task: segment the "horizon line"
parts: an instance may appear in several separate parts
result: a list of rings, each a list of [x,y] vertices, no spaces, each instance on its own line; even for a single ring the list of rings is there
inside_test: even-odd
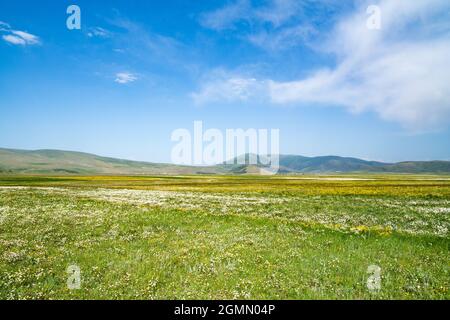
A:
[[[0,147],[0,150],[17,151],[33,152],[46,151],[67,152],[78,153],[100,157],[126,161],[147,163],[152,164],[158,164],[173,165],[189,167],[208,167],[227,164],[229,163],[219,163],[212,165],[180,165],[169,162],[155,162],[147,160],[138,160],[119,157],[110,156],[102,155],[95,153],[77,150],[55,149],[40,148],[36,149],[28,149],[12,148]],[[450,162],[450,159],[419,160],[408,160],[392,162],[387,162],[383,161],[366,159],[353,156],[342,156],[330,154],[326,155],[306,156],[298,154],[293,154],[287,153],[285,154],[281,153],[277,156],[290,156],[310,158],[319,158],[334,157],[346,159],[355,159],[370,162],[375,162],[387,165],[403,163],[412,162],[420,163],[421,162]],[[255,153],[245,153],[234,157],[234,159],[251,154]],[[264,156],[272,156],[272,154],[267,154],[263,155],[259,154],[254,154],[259,157]]]

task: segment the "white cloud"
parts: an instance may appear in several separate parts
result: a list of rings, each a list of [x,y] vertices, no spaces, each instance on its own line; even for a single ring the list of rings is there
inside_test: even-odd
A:
[[[266,50],[271,51],[277,51],[294,47],[300,44],[304,44],[309,42],[309,38],[317,32],[312,26],[304,24],[305,25],[298,25],[291,27],[287,27],[275,32],[262,31],[258,33],[249,35],[248,40],[253,44]]]
[[[40,40],[39,37],[24,31],[15,30],[11,29],[11,27],[8,23],[0,21],[0,31],[5,33],[7,34],[2,35],[3,40],[15,45],[36,45],[40,44]]]
[[[313,70],[308,77],[287,82],[281,82],[268,79],[257,80],[250,77],[241,77],[240,82],[246,84],[244,100],[254,96],[266,98],[268,102],[279,105],[292,104],[304,106],[319,105],[344,107],[351,112],[375,112],[383,119],[396,122],[413,131],[434,130],[450,124],[450,21],[445,13],[449,13],[450,3],[446,0],[383,0],[378,2],[381,10],[382,26],[381,30],[369,30],[366,24],[367,19],[366,6],[361,6],[351,15],[344,17],[336,24],[327,41],[321,41],[319,53],[332,54],[336,59],[335,67]],[[230,83],[234,77],[204,84],[199,92],[193,95],[194,99],[203,103],[223,99],[239,99],[241,95],[232,93],[236,91]],[[256,42],[277,44],[277,37],[267,34],[265,38],[252,38]]]
[[[125,72],[121,72],[123,73],[117,73],[116,76],[115,82],[122,84],[124,84],[136,81],[138,78],[137,76],[131,73]]]
[[[143,26],[128,19],[121,17],[113,20],[109,20],[110,24],[123,30],[114,35],[114,45],[120,50],[124,51],[142,64],[152,64],[168,66],[179,68],[179,70],[191,68],[193,63],[189,62],[192,57],[191,53],[188,47],[181,42],[174,38],[150,32]]]
[[[238,0],[234,3],[231,3],[217,10],[203,14],[201,17],[200,22],[203,26],[218,31],[226,29],[233,28],[235,23],[240,20],[250,19],[251,5],[249,0]]]
[[[202,105],[214,102],[234,102],[243,101],[248,102],[260,99],[264,93],[264,89],[268,86],[264,83],[254,78],[245,76],[235,73],[227,72],[223,70],[213,70],[204,80],[200,90],[191,94],[192,98],[197,105]]]
[[[250,24],[257,23],[269,23],[276,27],[277,27],[298,15],[298,12],[302,9],[303,3],[297,0],[272,0],[264,2],[264,4],[259,6],[252,6],[251,0],[236,0],[216,10],[205,13],[200,17],[200,22],[204,27],[219,31],[234,28],[237,23],[245,21]]]
[[[8,23],[1,21],[0,22],[0,31],[6,31],[10,30],[11,27],[10,26]]]
[[[268,4],[270,5],[259,8],[254,11],[255,18],[265,22],[269,22],[276,27],[279,26],[298,15],[299,11],[301,11],[303,3],[301,1],[293,0],[273,0]]]
[[[111,32],[103,28],[99,27],[92,27],[94,28],[90,28],[87,34],[87,36],[92,38],[93,37],[107,38],[111,36],[112,35]]]
[[[205,84],[199,92],[191,94],[195,103],[200,105],[212,102],[227,101],[227,102],[242,101],[246,101],[256,98],[256,93],[260,84],[257,80],[253,78],[232,77],[227,79],[217,81]]]
[[[254,5],[250,0],[236,0],[216,10],[202,14],[200,18],[200,24],[204,27],[217,31],[232,30],[240,32],[236,36],[240,39],[244,38],[254,45],[268,51],[275,51],[287,49],[295,46],[307,43],[311,35],[315,33],[315,29],[312,23],[306,23],[305,13],[313,1],[309,0],[300,1],[296,0],[268,0],[263,2],[258,5]],[[322,2],[327,0],[319,0]]]
[[[15,35],[23,39],[27,45],[35,45],[40,43],[40,41],[38,37],[32,34],[22,31],[12,30],[11,32]]]
[[[8,34],[9,35],[3,35],[2,38],[6,41],[12,44],[17,45],[26,45],[26,41],[20,37]]]
[[[386,0],[379,3],[382,16],[382,30],[369,30],[366,26],[366,13],[362,9],[354,15],[345,19],[338,24],[329,42],[324,49],[338,56],[338,65],[333,69],[318,70],[309,77],[301,80],[281,83],[272,81],[269,87],[272,102],[280,104],[287,103],[340,105],[353,112],[374,111],[384,119],[398,122],[411,130],[428,130],[450,123],[450,23],[437,18],[441,10],[448,13],[449,3],[444,0],[418,0],[414,1],[402,0],[392,1]]]

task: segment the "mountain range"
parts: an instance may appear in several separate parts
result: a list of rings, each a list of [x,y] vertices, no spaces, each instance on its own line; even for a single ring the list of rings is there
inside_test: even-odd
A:
[[[221,164],[213,166],[186,166],[126,160],[106,157],[81,152],[54,150],[35,150],[35,151],[0,148],[0,174],[58,174],[81,175],[152,175],[165,174],[170,175],[193,174],[246,174],[259,173],[259,169],[264,167],[261,157],[257,157],[257,164],[250,164],[249,159],[250,155],[244,155],[234,159],[234,164]],[[395,163],[388,163],[364,160],[350,157],[328,156],[309,157],[294,155],[279,155],[280,170],[279,174],[334,173],[367,172],[372,173],[450,173],[450,161],[411,161]],[[238,159],[243,160],[238,163]]]

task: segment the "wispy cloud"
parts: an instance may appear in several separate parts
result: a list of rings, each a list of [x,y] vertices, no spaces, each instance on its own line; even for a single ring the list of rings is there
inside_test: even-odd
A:
[[[223,79],[203,84],[199,91],[191,93],[191,97],[196,105],[201,106],[218,103],[238,103],[253,104],[256,102],[262,102],[267,101],[267,87],[268,83],[254,78],[248,78],[237,76]]]
[[[11,29],[10,25],[8,23],[1,21],[0,22],[0,31],[7,31]]]
[[[450,55],[450,23],[447,17],[440,16],[440,12],[448,12],[450,5],[446,0],[418,0],[414,1],[402,0],[393,1],[385,0],[379,3],[382,16],[382,30],[371,30],[366,27],[367,16],[363,6],[355,14],[344,19],[337,25],[330,40],[324,48],[339,58],[335,68],[318,70],[308,78],[285,83],[271,82],[269,89],[272,101],[276,103],[298,103],[303,104],[314,103],[343,106],[352,112],[373,111],[377,113],[384,119],[398,122],[412,130],[426,130],[450,123]],[[438,24],[440,31],[436,32]]]
[[[2,38],[7,42],[8,42],[12,44],[19,45],[26,45],[26,44],[25,40],[19,37],[13,35],[7,34],[9,35],[3,35]]]
[[[134,60],[139,62],[144,65],[157,65],[160,69],[161,65],[175,67],[179,70],[186,69],[189,65],[187,57],[190,53],[183,43],[169,36],[155,33],[150,31],[140,24],[121,16],[108,20],[111,25],[122,31],[115,33],[114,42],[117,48],[126,48],[126,52],[133,56]]]
[[[120,84],[124,84],[136,81],[139,78],[135,74],[127,72],[120,72],[122,73],[117,73],[116,76],[115,82],[119,83]]]
[[[25,41],[25,44],[30,45],[35,45],[40,43],[39,37],[36,36],[32,34],[22,31],[13,30],[11,31],[15,36],[19,37]]]
[[[213,11],[202,14],[200,18],[200,22],[204,27],[216,30],[218,31],[233,28],[235,24],[239,21],[244,20],[249,20],[251,17],[251,4],[249,0],[238,0],[235,2],[227,5],[223,7]]]
[[[272,24],[274,26],[279,26],[298,14],[298,12],[302,6],[302,2],[295,0],[272,0],[264,2],[264,4],[260,6],[253,6],[250,0],[236,0],[216,10],[202,14],[200,17],[200,23],[205,27],[219,31],[227,29],[233,29],[238,23],[245,22],[250,24],[259,22]]]
[[[220,70],[213,72],[209,77],[215,79],[204,83],[199,91],[191,94],[195,104],[200,105],[217,102],[237,102],[242,101],[247,102],[256,100],[260,97],[264,90],[265,84],[254,78],[245,77],[237,74],[233,75]]]
[[[267,102],[279,105],[286,104],[340,106],[352,112],[375,112],[383,119],[397,122],[412,131],[432,130],[450,124],[450,22],[444,12],[449,13],[450,3],[445,0],[396,0],[398,1],[384,0],[378,2],[382,16],[382,30],[370,30],[366,24],[368,16],[366,10],[368,3],[357,8],[355,12],[342,18],[336,24],[327,41],[322,44],[317,54],[333,55],[336,59],[336,66],[313,70],[308,77],[287,82],[275,81],[267,78],[257,80],[251,77],[240,79],[243,84],[252,78],[252,86],[247,86],[247,91],[256,88],[259,97],[265,97]],[[207,103],[221,96],[230,78],[203,84],[201,90],[192,96],[197,100]],[[270,42],[270,34],[266,38],[252,38],[256,42]]]
[[[102,27],[93,27],[88,29],[86,36],[93,38],[103,38],[114,54],[114,59],[117,59],[120,53],[120,60],[113,61],[115,65],[113,71],[111,71],[111,65],[105,65],[109,70],[101,73],[108,75],[107,78],[111,79],[110,74],[114,73],[114,81],[119,84],[127,84],[140,80],[145,81],[148,85],[155,77],[159,77],[158,72],[182,74],[189,68],[193,59],[188,59],[191,54],[187,47],[181,42],[170,36],[165,35],[153,32],[144,24],[136,22],[121,14],[117,9],[112,15],[104,19]],[[130,70],[138,70],[138,73],[128,72]],[[156,68],[159,72],[154,71]]]
[[[268,5],[259,8],[254,11],[254,15],[256,18],[265,22],[269,22],[276,27],[277,27],[285,23],[291,19],[297,16],[302,9],[305,2],[298,1],[294,0],[273,0],[269,1]]]
[[[5,34],[2,35],[2,39],[7,42],[16,45],[23,45],[21,46],[30,45],[37,45],[41,43],[39,37],[24,31],[17,30],[13,30],[9,24],[5,22],[0,21],[0,31]]]
[[[100,27],[92,27],[91,29],[90,27],[87,33],[87,36],[91,38],[95,37],[104,38],[108,38],[112,36],[112,32],[104,28]]]
[[[239,31],[237,37],[245,39],[251,43],[265,50],[272,51],[283,50],[301,44],[305,44],[310,36],[315,33],[315,27],[310,23],[305,23],[304,12],[311,4],[310,0],[303,1],[291,0],[270,0],[262,2],[260,5],[253,5],[251,1],[247,0],[236,0],[214,11],[203,13],[200,17],[199,21],[202,26],[219,32],[226,31]]]
[[[276,31],[262,31],[248,36],[248,40],[253,44],[264,49],[271,51],[280,51],[285,49],[289,49],[298,45],[303,44],[308,44],[311,36],[318,32],[310,25],[304,24],[302,25],[295,25],[297,26],[283,28],[282,30]]]

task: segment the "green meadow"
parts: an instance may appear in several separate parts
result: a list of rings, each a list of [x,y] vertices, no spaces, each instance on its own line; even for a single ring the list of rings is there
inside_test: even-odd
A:
[[[450,261],[450,176],[428,175],[379,175],[349,174],[325,176],[160,176],[148,177],[128,176],[0,176],[0,299],[449,299]],[[67,272],[70,265],[79,267],[80,288],[72,288],[68,283],[73,274]]]

